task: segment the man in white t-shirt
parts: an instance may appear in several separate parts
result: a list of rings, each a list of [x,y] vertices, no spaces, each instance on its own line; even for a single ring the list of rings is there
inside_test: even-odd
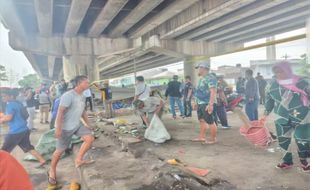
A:
[[[150,93],[151,91],[150,87],[147,86],[144,81],[144,77],[142,76],[138,76],[136,77],[136,81],[135,94],[133,103],[134,102],[137,100],[139,100],[143,101],[149,98],[150,97]],[[143,116],[141,116],[142,121],[144,126],[147,126],[147,122],[146,124],[144,120],[143,117],[144,116],[145,118],[146,114],[147,113],[143,113]]]
[[[86,76],[80,75],[82,76],[76,76],[74,80],[76,84],[74,89],[68,91],[61,96],[57,115],[55,123],[55,136],[57,140],[56,143],[56,149],[53,154],[51,162],[51,167],[48,173],[48,180],[49,184],[54,185],[57,183],[56,176],[56,168],[59,161],[63,152],[67,149],[70,144],[72,136],[75,135],[80,136],[84,143],[82,144],[75,160],[75,166],[79,167],[85,164],[89,164],[95,162],[92,160],[85,160],[84,157],[85,153],[90,149],[94,140],[94,137],[90,128],[89,122],[87,114],[85,110],[85,98],[83,94],[83,91],[89,88],[89,82]],[[85,127],[81,122],[81,118],[85,121]]]
[[[136,111],[138,115],[140,115],[146,126],[149,126],[154,114],[157,114],[160,119],[163,113],[163,109],[164,103],[162,99],[158,97],[149,97],[143,101],[139,100],[134,101],[133,103]]]
[[[144,77],[142,76],[138,76],[137,78],[136,76],[136,80],[135,95],[134,100],[140,100],[144,101],[146,99],[150,97],[150,93],[151,91],[150,87],[146,85],[144,81]]]

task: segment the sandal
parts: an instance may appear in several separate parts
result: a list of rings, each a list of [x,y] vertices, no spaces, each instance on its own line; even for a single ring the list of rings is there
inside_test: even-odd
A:
[[[288,163],[282,162],[284,163],[280,163],[276,165],[276,168],[281,169],[289,169],[293,167],[293,163]]]
[[[216,137],[214,140],[207,140],[206,139],[205,144],[213,144],[217,143]]]
[[[95,162],[95,160],[81,160],[83,161],[75,162],[75,167],[78,168],[84,165],[86,165],[91,164]]]
[[[48,179],[47,179],[49,184],[52,185],[57,185],[57,183],[56,178],[54,178],[50,177],[49,171],[47,171],[47,175]]]
[[[191,140],[193,142],[203,142],[207,140],[204,138],[196,138]]]
[[[303,172],[309,173],[310,171],[310,164],[308,163],[307,165],[303,165],[302,163],[301,167]]]

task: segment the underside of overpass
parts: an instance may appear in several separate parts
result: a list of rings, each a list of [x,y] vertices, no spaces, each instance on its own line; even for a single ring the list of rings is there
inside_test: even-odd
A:
[[[87,74],[93,80],[112,78],[135,72],[169,64],[187,59],[192,56],[201,56],[210,57],[243,50],[246,48],[242,45],[246,42],[305,27],[307,20],[310,16],[310,0],[279,0],[275,1],[265,0],[9,0],[0,0],[0,18],[5,27],[9,29],[9,40],[12,48],[23,52],[34,68],[41,77],[55,80],[64,77],[68,79],[77,74]]]

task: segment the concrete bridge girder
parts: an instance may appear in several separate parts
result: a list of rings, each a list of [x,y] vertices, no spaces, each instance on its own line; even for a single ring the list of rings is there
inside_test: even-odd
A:
[[[66,37],[56,36],[48,37],[34,36],[30,36],[27,38],[20,39],[17,36],[10,32],[9,37],[10,44],[13,49],[21,51],[29,51],[40,54],[47,55],[59,56],[68,55],[92,55],[97,56],[106,54],[111,53],[125,49],[131,48],[134,40],[124,38],[120,38],[114,39],[102,37],[100,38],[89,38],[81,36],[75,37]]]
[[[179,40],[160,40],[159,36],[150,36],[149,40],[144,42],[143,48],[137,49],[130,54],[125,54],[122,56],[118,56],[114,57],[109,60],[108,61],[105,57],[103,61],[97,60],[97,62],[100,66],[99,67],[99,71],[102,78],[110,77],[116,75],[117,73],[128,74],[133,71],[140,71],[142,67],[144,69],[149,69],[163,65],[162,62],[169,63],[173,63],[173,61],[180,61],[184,60],[188,57],[200,55],[203,56],[208,55],[213,56],[226,53],[235,51],[239,49],[243,48],[243,44],[239,43],[222,43],[218,44],[210,42],[195,42],[187,40],[183,41]]]
[[[181,12],[185,9],[197,2],[198,0],[179,0],[173,2],[160,12],[162,13],[156,15],[147,22],[142,25],[137,29],[133,32],[128,35],[132,38],[137,38],[148,32],[153,29],[160,25],[162,23],[168,20],[174,16]]]
[[[53,7],[53,0],[35,0],[34,3],[37,16],[37,20],[40,34],[42,36],[48,36],[52,35],[52,31]]]
[[[94,22],[88,33],[88,36],[93,37],[99,37],[104,29],[108,26],[111,21],[112,23],[113,18],[118,14],[128,1],[129,0],[115,0],[111,1],[107,1],[107,3],[101,11],[100,13]]]
[[[188,22],[185,20],[182,21],[185,22],[167,32],[163,32],[163,34],[160,33],[161,39],[172,39],[191,30],[211,21],[216,18],[221,17],[232,11],[249,4],[255,1],[256,0],[250,0],[246,1],[242,0],[230,0],[232,1],[227,1],[218,6],[217,1],[213,1],[213,6],[211,5],[208,7],[209,9],[200,15]],[[195,7],[191,8],[193,9],[192,11],[202,6],[203,6],[203,2],[199,2],[197,8]],[[179,16],[180,17],[184,17],[181,12]],[[222,26],[229,21],[224,21],[223,25],[220,26]],[[169,24],[173,25],[173,21],[172,20]],[[174,20],[183,20],[181,19],[177,19],[177,18]],[[221,22],[217,23],[221,25]]]
[[[85,16],[90,5],[92,1],[93,0],[82,0],[84,1],[73,0],[72,3],[65,28],[64,35],[64,36],[71,37],[75,36],[77,34],[83,19]]]
[[[132,46],[135,44],[139,45],[141,43],[134,43],[135,40],[124,38],[119,38],[115,39],[100,37],[102,38],[89,38],[80,36],[76,37],[62,37],[58,36],[50,37],[34,36],[27,38],[20,39],[10,32],[10,44],[15,50],[28,51],[38,54],[49,56],[61,57],[64,56],[95,56],[93,57],[101,56],[126,49],[135,48],[161,53],[172,57],[181,58],[190,55],[208,55],[212,56],[225,53],[227,51],[231,51],[242,46],[242,44],[236,44],[230,45],[229,43],[223,44],[218,44],[211,42],[202,42],[167,40],[160,40],[159,36],[155,35],[144,41],[141,46],[137,47]],[[110,65],[116,66],[118,63]],[[125,60],[130,58],[126,57]],[[125,62],[124,60],[119,63]]]
[[[236,36],[243,36],[240,32],[249,31],[253,32],[266,26],[269,26],[289,20],[296,17],[309,14],[309,8],[310,2],[304,1],[301,2],[297,1],[290,6],[283,6],[288,4],[282,4],[279,6],[269,8],[265,10],[261,10],[257,8],[252,11],[245,13],[248,13],[244,15],[251,15],[248,17],[243,18],[245,19],[239,18],[238,21],[235,17],[236,22],[231,22],[216,29],[212,30],[212,27],[216,26],[206,27],[205,31],[202,35],[198,35],[192,36],[192,40],[208,40],[221,41],[220,37],[224,37],[229,38]],[[273,5],[281,1],[273,1]],[[253,14],[253,12],[257,11],[257,14]],[[266,5],[272,5],[270,3]],[[278,9],[278,11],[274,11]],[[279,8],[284,7],[281,9]]]

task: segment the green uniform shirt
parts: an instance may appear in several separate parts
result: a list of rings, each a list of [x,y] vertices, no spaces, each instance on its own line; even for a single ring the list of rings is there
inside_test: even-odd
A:
[[[212,75],[209,74],[199,79],[198,85],[196,89],[197,94],[198,92],[198,91],[207,93],[206,94],[206,98],[201,99],[196,96],[196,103],[199,104],[208,104],[210,100],[210,88],[217,88],[217,82],[216,78]],[[216,102],[216,97],[215,95],[214,99],[215,97],[214,102]]]

